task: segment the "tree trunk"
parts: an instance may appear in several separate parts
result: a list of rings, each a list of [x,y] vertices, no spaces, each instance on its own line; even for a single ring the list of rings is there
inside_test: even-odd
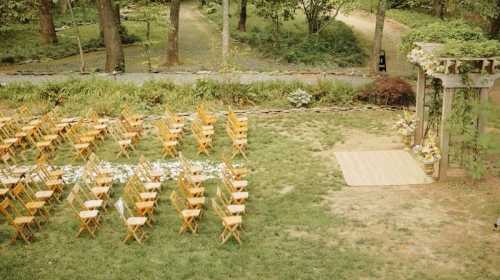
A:
[[[40,18],[40,31],[42,42],[45,44],[53,44],[58,42],[57,37],[53,20],[51,8],[52,8],[52,0],[40,0],[39,6]]]
[[[446,12],[446,8],[447,0],[433,0],[433,11],[434,15],[442,19],[444,19],[445,14]]]
[[[170,21],[171,27],[169,30],[168,34],[167,57],[167,65],[174,65],[179,64],[178,36],[179,29],[180,7],[180,0],[171,0],[170,7]]]
[[[226,65],[228,64],[229,50],[230,33],[229,20],[229,0],[223,0],[223,21],[222,42],[222,56],[223,64]]]
[[[124,57],[119,30],[119,26],[116,19],[116,14],[115,7],[112,0],[98,0],[98,7],[100,22],[102,29],[104,39],[104,43],[106,50],[106,59],[105,72],[112,72],[114,71],[121,72],[125,71],[125,61]]]
[[[66,14],[66,13],[68,9],[68,5],[66,0],[59,0],[59,9],[61,14]]]
[[[241,0],[240,11],[240,16],[238,28],[240,32],[246,32],[246,28],[247,12],[247,0]]]
[[[385,20],[386,2],[388,0],[379,0],[377,11],[376,19],[376,23],[375,30],[373,46],[371,63],[370,68],[371,73],[379,73],[379,58],[382,46],[383,33]]]
[[[493,38],[497,38],[499,36],[500,30],[500,0],[497,0],[497,12],[495,17],[490,18],[490,28],[489,32],[491,37]]]

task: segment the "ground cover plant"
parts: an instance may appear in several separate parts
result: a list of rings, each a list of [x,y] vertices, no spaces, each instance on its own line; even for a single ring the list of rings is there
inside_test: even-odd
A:
[[[165,103],[174,106],[181,111],[193,111],[199,102],[205,102],[218,109],[223,109],[230,105],[238,107],[253,106],[288,108],[292,106],[287,99],[288,94],[298,89],[303,89],[313,96],[310,106],[323,105],[350,105],[355,103],[358,90],[345,82],[321,81],[312,85],[299,82],[288,83],[282,82],[269,82],[245,84],[236,83],[229,81],[220,83],[212,80],[199,80],[193,85],[177,86],[168,82],[151,81],[139,86],[129,83],[123,83],[107,80],[92,79],[88,80],[69,80],[65,82],[57,82],[40,85],[34,85],[29,83],[11,84],[0,88],[0,99],[14,108],[22,104],[32,104],[42,112],[55,105],[60,105],[63,111],[68,113],[84,115],[91,106],[99,114],[117,117],[123,104],[129,104],[136,110],[149,113],[163,113]]]

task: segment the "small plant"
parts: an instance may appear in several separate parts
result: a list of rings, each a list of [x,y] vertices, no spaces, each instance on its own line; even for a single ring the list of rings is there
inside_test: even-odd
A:
[[[409,111],[404,111],[400,118],[396,123],[395,126],[394,126],[398,133],[399,134],[403,136],[408,136],[412,135],[415,131],[416,127],[416,120],[415,115],[408,112]]]
[[[288,101],[293,105],[298,108],[301,107],[305,107],[310,104],[312,96],[305,91],[301,89],[297,89],[296,91],[292,92],[288,95]]]
[[[436,142],[436,137],[432,132],[428,137],[424,139],[422,147],[421,145],[416,145],[413,150],[416,155],[421,159],[424,164],[433,164],[441,159],[441,153],[439,148]]]

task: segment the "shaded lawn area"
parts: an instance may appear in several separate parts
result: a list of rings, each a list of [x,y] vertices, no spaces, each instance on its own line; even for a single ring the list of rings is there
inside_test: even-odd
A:
[[[199,235],[177,235],[181,223],[168,199],[171,191],[177,188],[174,181],[164,182],[159,209],[155,216],[156,223],[153,229],[148,229],[148,238],[143,246],[134,243],[122,244],[126,231],[113,208],[104,214],[104,221],[94,241],[86,235],[75,239],[78,222],[68,206],[61,204],[52,212],[51,219],[36,235],[36,241],[29,246],[19,242],[15,245],[8,244],[12,231],[0,217],[0,278],[5,279],[215,279],[476,279],[495,279],[495,248],[488,249],[459,240],[453,250],[440,248],[439,255],[468,265],[468,272],[452,271],[425,259],[418,263],[412,256],[397,259],[400,253],[385,247],[385,243],[368,237],[372,228],[360,220],[352,220],[345,214],[360,210],[331,200],[341,194],[351,196],[354,189],[345,187],[340,171],[329,161],[320,155],[330,153],[337,144],[349,141],[344,132],[349,129],[377,135],[392,134],[390,125],[397,115],[393,112],[354,112],[350,113],[305,113],[269,116],[251,116],[249,137],[250,145],[249,161],[245,163],[250,169],[249,184],[250,199],[247,203],[247,213],[244,218],[243,246],[238,246],[233,240],[221,246],[217,239],[221,229],[220,222],[210,208],[202,218]],[[181,150],[190,159],[208,159],[219,161],[221,153],[230,146],[223,129],[223,119],[218,120],[215,153],[209,157],[196,155],[194,139],[188,134]],[[392,227],[389,219],[399,216],[392,211],[390,216],[377,216],[389,237],[399,245],[411,236],[411,232]],[[139,149],[151,160],[159,159],[160,145],[153,134],[142,138]],[[471,191],[461,183],[456,185],[438,187],[445,191],[452,202],[458,202]],[[110,139],[97,149],[98,156],[105,160],[114,161],[118,148]],[[494,208],[477,207],[486,195],[480,188],[471,213],[490,216]],[[54,160],[58,164],[67,163],[71,154],[63,146]],[[213,178],[205,186],[209,197],[214,197],[219,181]],[[428,228],[426,221],[419,220],[415,226],[421,227],[427,232],[437,234],[436,228]],[[429,207],[414,201],[412,196],[407,204],[413,207]],[[116,185],[113,202],[119,197],[123,185]],[[121,159],[117,162],[137,163],[138,157],[136,153],[130,160]],[[368,206],[363,196],[352,202]],[[445,204],[452,213],[456,205],[447,200]],[[443,225],[454,226],[457,220],[445,220]],[[347,207],[347,212],[332,212],[339,207]],[[402,212],[400,219],[406,220],[406,214]],[[398,192],[390,194],[402,199]],[[417,244],[417,250],[427,250]],[[345,238],[346,231],[352,238]],[[462,250],[468,254],[456,254]]]

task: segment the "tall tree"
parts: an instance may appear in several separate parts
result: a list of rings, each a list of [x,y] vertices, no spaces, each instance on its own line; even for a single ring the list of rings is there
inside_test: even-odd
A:
[[[433,0],[433,11],[434,15],[442,19],[444,19],[445,13],[446,15],[447,4],[447,0]]]
[[[52,0],[40,0],[39,6],[40,18],[40,32],[41,38],[43,43],[48,44],[53,44],[58,42],[57,37],[53,20],[52,11]]]
[[[299,0],[300,5],[303,10],[307,20],[309,33],[311,34],[318,33],[321,29],[323,25],[328,23],[329,21],[334,20],[341,11],[349,11],[355,7],[357,1],[353,0]]]
[[[167,56],[167,65],[174,65],[179,64],[178,36],[179,30],[180,5],[180,0],[171,0],[170,7],[170,23],[171,25],[169,29],[168,35]]]
[[[125,60],[122,46],[121,41],[119,24],[117,23],[116,16],[115,6],[112,0],[97,0],[100,22],[102,29],[106,51],[106,57],[105,72],[112,72],[114,71],[121,72],[125,71]]]
[[[229,0],[222,0],[223,18],[222,42],[222,56],[223,64],[226,65],[228,64],[229,52],[230,31],[229,22]]]
[[[247,12],[247,0],[241,0],[240,7],[240,15],[238,27],[239,31],[244,32],[246,32],[246,28]]]
[[[370,70],[373,73],[378,73],[379,71],[378,64],[379,66],[379,58],[381,50],[382,44],[383,34],[385,19],[385,14],[386,10],[387,0],[379,0],[377,11],[375,31],[374,38]]]

